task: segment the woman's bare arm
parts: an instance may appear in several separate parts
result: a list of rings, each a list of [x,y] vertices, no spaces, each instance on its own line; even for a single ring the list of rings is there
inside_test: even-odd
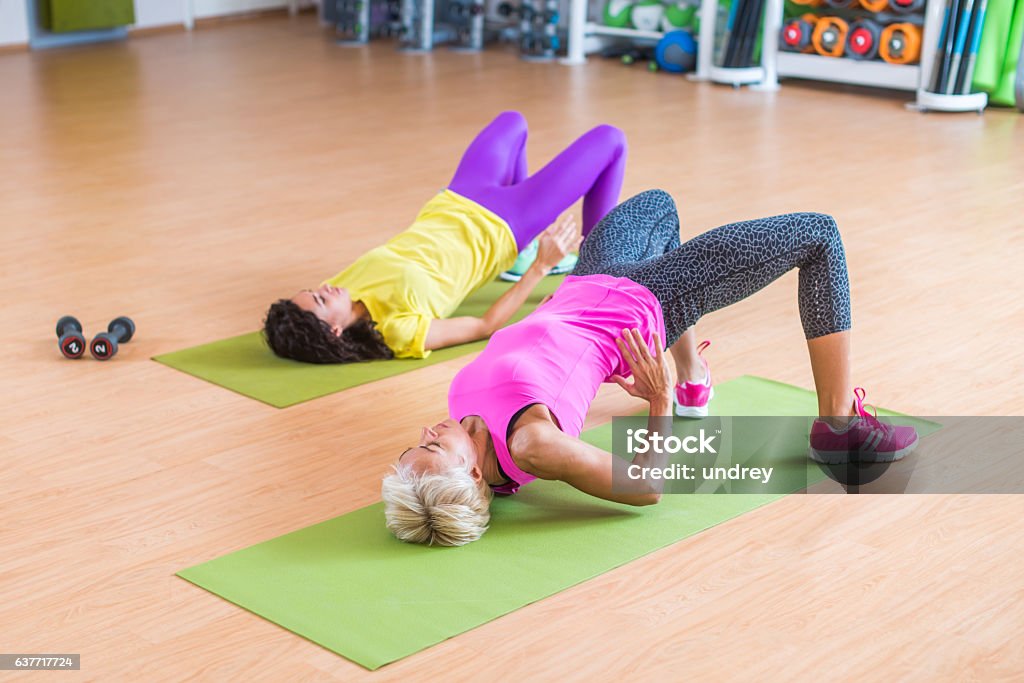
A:
[[[535,287],[551,269],[579,244],[580,238],[574,218],[570,215],[564,217],[541,235],[537,258],[520,280],[502,294],[481,318],[467,316],[432,320],[425,340],[425,348],[431,350],[487,338],[504,325],[525,302]]]
[[[665,467],[668,456],[649,449],[648,453],[636,454],[632,463],[562,432],[553,424],[549,424],[550,429],[540,430],[538,425],[532,427],[535,433],[530,440],[536,449],[537,456],[515,457],[524,470],[542,479],[563,481],[588,494],[607,500],[635,506],[651,505],[659,502],[661,494],[661,479],[631,479],[626,470],[633,464],[643,467]],[[667,436],[671,427],[670,405],[665,415],[651,415],[647,429]]]

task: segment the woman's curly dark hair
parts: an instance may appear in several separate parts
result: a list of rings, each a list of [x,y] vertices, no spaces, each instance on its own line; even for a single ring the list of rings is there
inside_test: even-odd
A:
[[[264,324],[264,337],[268,345],[276,355],[300,361],[319,364],[344,363],[393,358],[393,351],[386,345],[382,336],[376,329],[374,321],[362,319],[346,327],[340,336],[333,334],[329,325],[314,314],[301,308],[291,300],[281,299],[270,306]]]

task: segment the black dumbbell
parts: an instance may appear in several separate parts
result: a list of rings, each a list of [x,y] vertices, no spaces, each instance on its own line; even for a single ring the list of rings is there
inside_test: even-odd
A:
[[[108,324],[107,332],[96,335],[90,343],[90,351],[95,360],[108,360],[117,354],[119,343],[128,342],[135,333],[135,325],[130,318],[122,316],[115,319]]]
[[[82,333],[82,327],[79,321],[75,318],[71,316],[63,316],[58,321],[56,327],[56,333],[59,340],[59,347],[61,352],[66,358],[73,359],[81,358],[85,351],[86,347],[85,339]]]

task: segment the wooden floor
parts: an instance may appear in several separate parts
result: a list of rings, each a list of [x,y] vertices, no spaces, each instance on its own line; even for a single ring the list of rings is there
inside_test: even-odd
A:
[[[625,192],[664,187],[680,202],[684,237],[730,221],[798,209],[835,214],[846,240],[854,299],[856,380],[877,404],[923,415],[1023,415],[1024,125],[1016,114],[920,115],[903,111],[904,96],[795,84],[773,95],[711,86],[595,60],[583,68],[528,64],[499,49],[476,55],[402,56],[383,43],[364,49],[337,48],[306,14],[137,38],[124,43],[0,56],[0,208],[4,344],[0,487],[0,639],[6,652],[80,652],[84,669],[59,680],[644,680],[1020,680],[1024,674],[1024,498],[1000,496],[791,496],[372,673],[173,576],[176,570],[373,503],[384,468],[425,422],[443,417],[447,384],[465,358],[279,411],[147,360],[151,355],[254,330],[270,300],[323,279],[406,226],[422,203],[446,183],[465,143],[495,112],[519,108],[532,125],[529,152],[533,169],[593,124],[608,122],[625,128],[631,145]],[[811,387],[792,275],[749,300],[701,321],[717,381],[749,372]],[[64,361],[55,349],[54,320],[75,313],[93,334],[116,314],[132,315],[138,334],[111,363]],[[604,388],[586,424],[591,427],[635,407],[618,388]]]

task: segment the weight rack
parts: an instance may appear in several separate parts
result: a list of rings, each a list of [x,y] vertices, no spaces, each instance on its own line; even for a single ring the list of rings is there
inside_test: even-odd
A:
[[[734,86],[749,85],[758,90],[778,90],[780,77],[804,78],[912,91],[916,96],[916,101],[907,107],[920,111],[983,111],[987,103],[987,95],[983,93],[952,94],[931,92],[939,62],[937,58],[940,36],[945,37],[943,27],[950,3],[960,0],[927,0],[923,14],[917,19],[922,25],[921,55],[919,64],[893,64],[872,60],[858,60],[782,51],[778,50],[778,39],[782,26],[784,0],[765,0],[762,24],[761,60],[758,65],[731,67],[716,63],[715,46],[721,27],[717,26],[718,0],[703,0],[700,12],[701,23],[697,71],[690,78],[729,84]],[[908,14],[899,18],[906,22]]]
[[[558,29],[560,18],[560,0],[520,0],[518,7],[512,9],[512,12],[519,15],[519,44],[521,57],[528,61],[553,61],[561,48],[562,42]]]
[[[398,36],[400,50],[414,53],[429,52],[438,44],[452,44],[453,49],[470,52],[481,51],[484,41],[484,0],[443,0],[439,4],[433,0],[324,0],[321,6],[321,20],[326,24],[334,25],[339,36],[338,45],[364,46],[373,37]]]

